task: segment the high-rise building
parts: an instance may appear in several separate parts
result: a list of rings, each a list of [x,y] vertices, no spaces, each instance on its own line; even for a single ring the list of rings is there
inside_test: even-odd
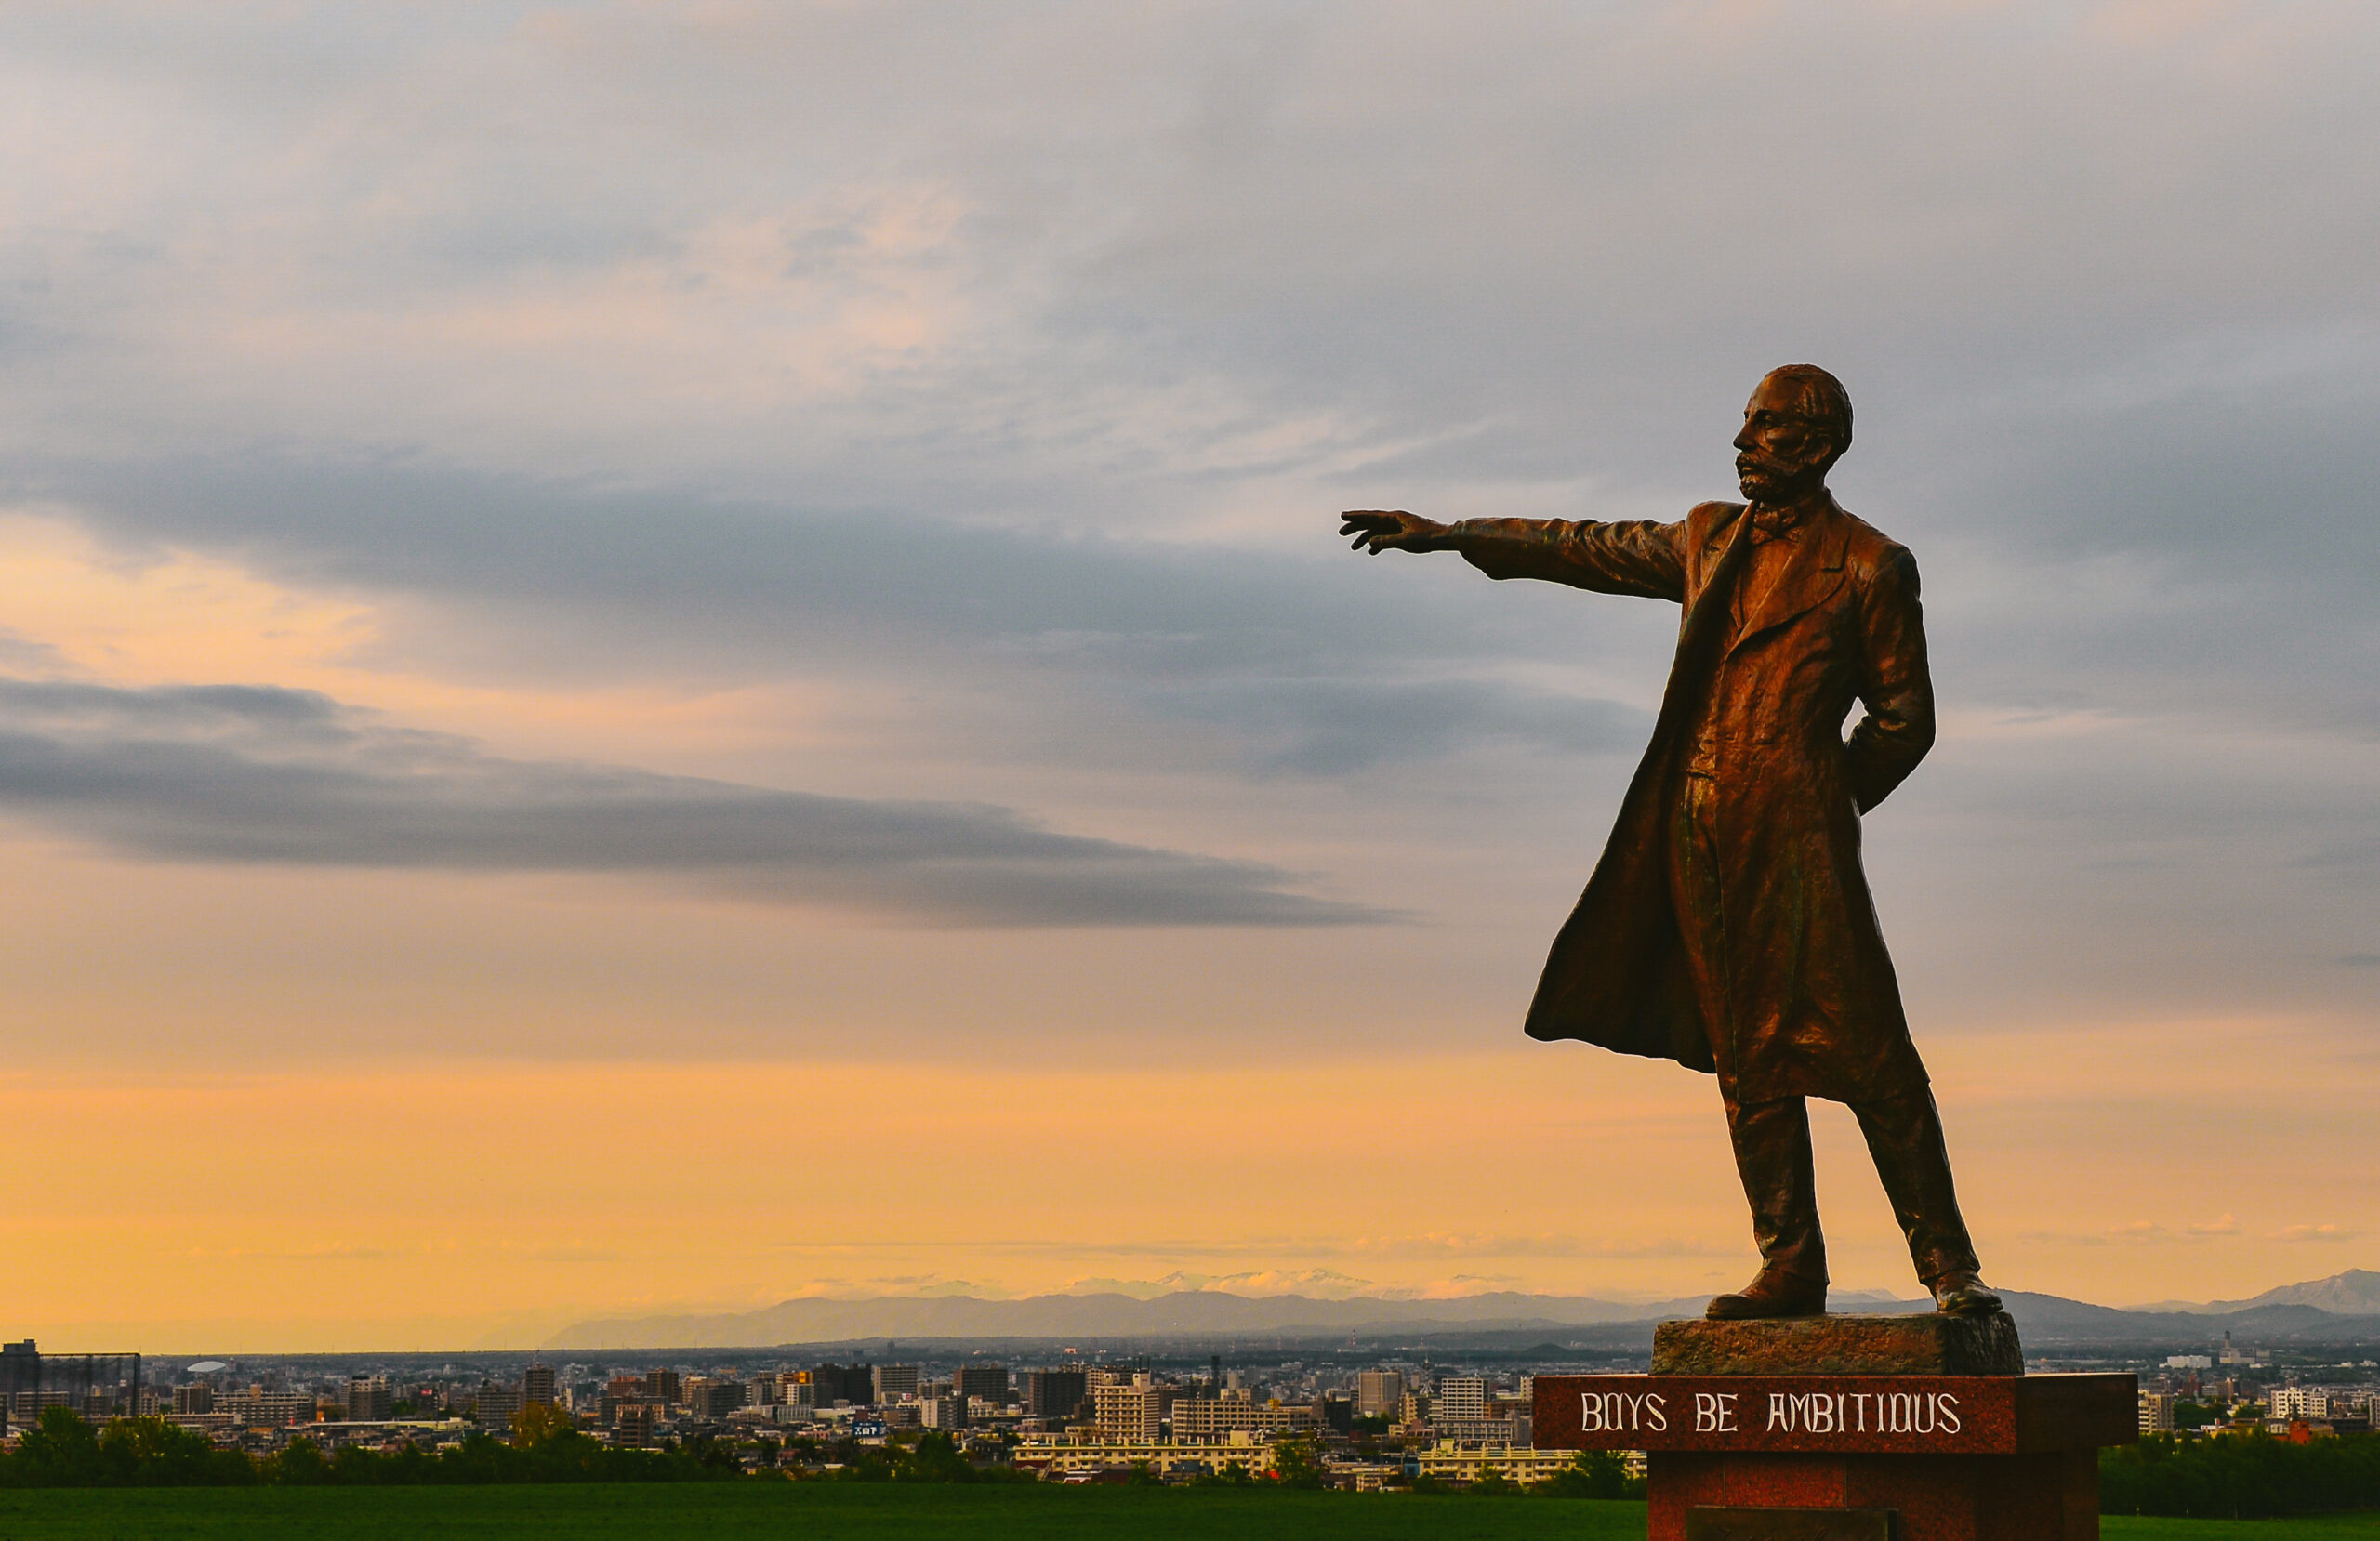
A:
[[[1004,1366],[994,1364],[968,1364],[960,1367],[954,1376],[954,1392],[962,1399],[980,1398],[996,1405],[1004,1404],[1010,1400],[1011,1385],[1009,1373]]]
[[[1095,1426],[1101,1439],[1135,1442],[1155,1442],[1162,1433],[1162,1409],[1159,1394],[1147,1375],[1140,1375],[1130,1384],[1113,1384],[1092,1387]]]
[[[508,1429],[522,1407],[522,1392],[518,1387],[483,1382],[479,1391],[476,1405],[477,1419],[483,1430],[493,1433]]]
[[[214,1390],[206,1384],[192,1383],[175,1387],[172,1394],[171,1410],[178,1415],[203,1415],[214,1412]]]
[[[864,1363],[846,1366],[826,1363],[809,1372],[815,1390],[815,1406],[826,1408],[840,1402],[862,1404],[871,1402],[875,1396],[873,1374]]]
[[[650,1403],[632,1403],[621,1406],[618,1410],[613,1441],[618,1444],[640,1447],[651,1445],[655,1419],[655,1405]]]
[[[1088,1395],[1088,1374],[1081,1369],[1044,1369],[1026,1372],[1025,1378],[1025,1405],[1028,1416],[1041,1419],[1061,1419],[1074,1416]]]
[[[1478,1376],[1448,1376],[1442,1379],[1429,1404],[1428,1423],[1441,1441],[1510,1442],[1516,1430],[1506,1406],[1489,1407],[1486,1379]]]
[[[964,1428],[968,1420],[968,1405],[963,1398],[952,1394],[924,1398],[919,1403],[920,1424],[923,1428],[948,1430]]]
[[[875,1367],[872,1390],[874,1402],[879,1405],[886,1405],[915,1397],[919,1389],[919,1374],[916,1365],[884,1364]]]
[[[556,1403],[556,1375],[552,1367],[541,1364],[532,1364],[523,1372],[522,1397],[525,1404],[550,1407]]]
[[[2143,1433],[2165,1432],[2173,1429],[2175,1397],[2168,1391],[2143,1390],[2138,1393],[2138,1430]]]
[[[346,1397],[346,1416],[350,1421],[369,1422],[386,1421],[392,1416],[393,1390],[385,1376],[351,1375],[348,1384]]]
[[[680,1373],[672,1368],[655,1368],[644,1377],[646,1394],[653,1400],[667,1404],[676,1404],[681,1401],[681,1387]]]
[[[1486,1418],[1486,1380],[1477,1376],[1448,1376],[1442,1379],[1431,1403],[1431,1417],[1434,1424],[1442,1421],[1477,1421]]]
[[[686,1377],[681,1385],[680,1401],[694,1416],[709,1418],[721,1417],[746,1405],[749,1392],[746,1383],[738,1379],[696,1376]]]
[[[1395,1413],[1406,1390],[1404,1377],[1401,1373],[1393,1371],[1361,1371],[1356,1377],[1355,1409],[1357,1415],[1368,1417],[1389,1416]]]

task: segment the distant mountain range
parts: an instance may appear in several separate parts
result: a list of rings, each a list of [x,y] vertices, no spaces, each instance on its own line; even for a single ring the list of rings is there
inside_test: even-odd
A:
[[[2202,1303],[2163,1302],[2134,1309],[2152,1312],[2228,1313],[2272,1306],[2305,1306],[2334,1314],[2351,1315],[2380,1314],[2380,1271],[2350,1270],[2324,1279],[2281,1286],[2249,1298]]]
[[[866,1340],[1212,1340],[1254,1337],[1314,1339],[1530,1335],[1624,1350],[1659,1320],[1700,1314],[1706,1297],[1629,1304],[1590,1297],[1499,1292],[1436,1299],[1319,1298],[1298,1295],[1250,1296],[1201,1288],[1144,1298],[1119,1293],[1050,1295],[1004,1301],[963,1296],[790,1299],[751,1313],[660,1315],[581,1322],[552,1335],[543,1347],[559,1350],[856,1343]],[[2245,1342],[2380,1342],[2380,1274],[2360,1270],[2270,1290],[2243,1301],[2181,1302],[2122,1311],[2048,1295],[2004,1291],[2009,1309],[2028,1344],[2215,1342],[2228,1329]],[[1863,1293],[1836,1295],[1836,1310],[1901,1314],[1930,1309],[1930,1303]]]

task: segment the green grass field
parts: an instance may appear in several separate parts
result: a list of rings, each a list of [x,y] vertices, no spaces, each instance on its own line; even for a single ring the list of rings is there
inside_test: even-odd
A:
[[[721,1536],[838,1537],[897,1530],[965,1535],[969,1541],[1642,1541],[1643,1505],[1520,1498],[1017,1487],[624,1484],[604,1486],[15,1491],[0,1494],[0,1541],[422,1541],[422,1537],[667,1541]],[[2380,1513],[2250,1522],[2109,1519],[2106,1541],[2380,1541]]]
[[[2106,1541],[2380,1541],[2380,1512],[2367,1511],[2338,1515],[2242,1521],[2188,1520],[2121,1516],[2102,1518],[2102,1534]]]

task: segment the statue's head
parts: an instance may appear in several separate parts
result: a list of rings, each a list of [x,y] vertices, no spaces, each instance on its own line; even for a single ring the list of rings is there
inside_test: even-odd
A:
[[[1831,374],[1812,364],[1791,364],[1773,371],[1762,379],[1746,407],[1743,428],[1735,440],[1739,484],[1746,499],[1770,505],[1789,503],[1822,487],[1829,469],[1850,446],[1853,413],[1846,390]]]

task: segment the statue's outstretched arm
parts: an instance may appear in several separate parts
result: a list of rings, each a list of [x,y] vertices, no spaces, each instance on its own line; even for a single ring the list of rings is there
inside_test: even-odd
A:
[[[1342,513],[1342,535],[1353,534],[1355,550],[1456,551],[1492,578],[1536,578],[1599,591],[1683,601],[1686,584],[1685,523],[1576,521],[1477,518],[1446,525],[1405,511],[1364,510]]]
[[[1465,520],[1450,528],[1451,547],[1491,578],[1538,578],[1602,592],[1683,601],[1686,584],[1685,524],[1645,521],[1617,522],[1486,519]]]

